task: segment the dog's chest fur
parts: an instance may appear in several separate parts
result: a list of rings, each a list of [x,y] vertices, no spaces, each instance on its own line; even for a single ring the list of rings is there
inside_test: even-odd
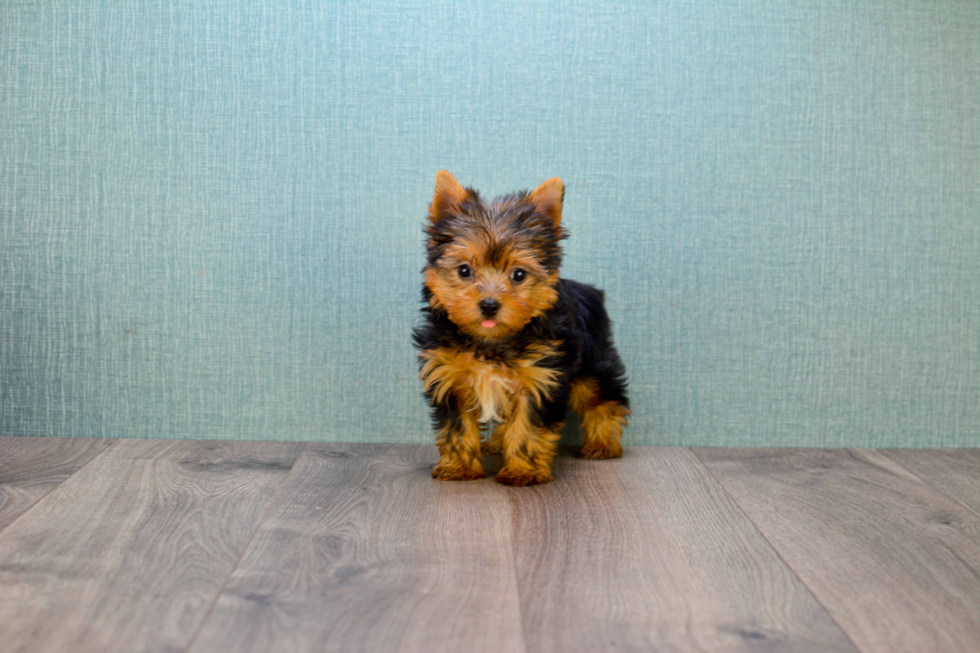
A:
[[[555,343],[547,343],[532,348],[521,356],[504,361],[485,357],[474,352],[445,348],[426,350],[421,355],[423,362],[421,376],[427,390],[431,390],[439,402],[450,394],[455,394],[463,403],[465,408],[478,413],[480,422],[505,421],[513,410],[516,395],[526,394],[539,403],[548,397],[558,384],[559,371],[540,365],[541,360],[554,355]]]
[[[514,394],[521,389],[516,375],[509,365],[501,362],[482,360],[478,357],[470,364],[468,378],[463,381],[469,388],[464,388],[475,400],[480,422],[485,423],[491,421],[501,422],[511,412]]]

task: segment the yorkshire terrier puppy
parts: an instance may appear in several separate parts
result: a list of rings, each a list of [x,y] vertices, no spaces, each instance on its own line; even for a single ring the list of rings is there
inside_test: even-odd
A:
[[[621,457],[621,434],[630,413],[624,366],[611,341],[610,325],[601,290],[559,276],[565,232],[561,224],[564,185],[558,177],[548,180],[533,191],[506,195],[486,203],[473,188],[463,188],[449,172],[439,171],[427,223],[427,262],[424,271],[422,324],[414,331],[425,395],[431,406],[441,458],[431,473],[438,480],[465,480],[486,478],[481,459],[484,453],[503,453],[504,465],[494,479],[506,485],[533,485],[552,481],[551,467],[568,405],[582,415],[584,445],[579,456],[594,459]],[[482,441],[481,426],[493,423],[488,440]]]

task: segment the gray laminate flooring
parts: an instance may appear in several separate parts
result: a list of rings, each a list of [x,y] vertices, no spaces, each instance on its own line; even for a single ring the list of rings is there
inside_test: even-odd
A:
[[[435,482],[428,473],[437,456],[433,446],[264,442],[108,440],[0,437],[0,651],[116,651],[467,651],[980,651],[980,453],[976,450],[860,450],[629,448],[621,461],[579,461],[566,450],[557,458],[553,484],[509,489],[491,481]]]

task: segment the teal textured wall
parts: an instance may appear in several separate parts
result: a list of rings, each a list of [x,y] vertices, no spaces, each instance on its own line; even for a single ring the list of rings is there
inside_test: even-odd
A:
[[[0,7],[0,433],[21,435],[431,441],[410,342],[423,263],[421,225],[438,168],[490,195],[533,186],[554,175],[566,180],[567,276],[605,287],[618,341],[630,374],[635,414],[626,441],[635,444],[869,446],[978,446],[980,438],[980,2],[876,1],[578,3],[237,2],[27,1]]]

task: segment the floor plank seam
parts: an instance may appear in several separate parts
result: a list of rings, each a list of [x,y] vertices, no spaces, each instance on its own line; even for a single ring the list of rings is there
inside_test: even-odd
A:
[[[197,639],[207,623],[212,613],[214,608],[241,562],[252,545],[264,522],[293,472],[298,462],[309,446],[310,442],[304,442],[290,469],[270,501],[262,517],[258,522],[249,540],[243,548],[237,560],[230,570],[225,580],[209,606],[196,631],[184,649],[185,653],[191,650]]]
[[[523,594],[517,568],[517,550],[514,506],[508,495],[508,506],[511,528],[510,538],[513,574],[515,583],[515,591],[517,595],[517,606],[519,614],[521,627],[521,636],[525,653],[531,653],[528,642],[527,625],[525,619],[524,603]],[[507,489],[509,495],[513,490]]]
[[[0,528],[0,536],[11,526],[15,524],[21,519],[32,512],[37,506],[57,491],[70,479],[114,447],[119,440],[113,438],[105,448],[66,477],[47,493],[40,497],[24,511],[7,524]]]
[[[830,619],[838,628],[852,645],[856,651],[864,651],[853,639],[850,633],[841,625],[836,617],[809,585],[803,579],[798,572],[785,558],[779,550],[729,491],[722,481],[713,473],[708,465],[702,460],[693,447],[687,447],[707,473],[718,485],[732,504],[747,520],[780,560],[786,566],[821,607]]]
[[[911,469],[886,453],[881,453],[891,462],[897,465],[920,481],[925,485],[964,508],[964,509],[980,518],[980,511],[969,505],[947,491],[931,483]]]

